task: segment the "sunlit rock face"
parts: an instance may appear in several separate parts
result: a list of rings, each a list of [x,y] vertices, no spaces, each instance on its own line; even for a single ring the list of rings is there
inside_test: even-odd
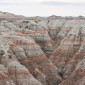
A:
[[[28,18],[23,16],[19,16],[12,14],[8,13],[0,12],[0,85],[84,85],[85,83],[85,74],[84,76],[85,70],[85,20],[83,16],[83,18],[63,17],[51,16],[47,18],[35,17]]]
[[[85,69],[85,59],[83,59],[77,64],[75,69],[67,79],[63,81],[60,85],[84,85],[85,84],[84,80],[85,74],[84,75]]]
[[[50,57],[53,51],[57,46],[57,45],[50,37],[47,31],[35,31],[37,32],[30,30],[25,30],[23,31],[22,32],[22,33],[27,34],[34,39],[37,44],[39,44],[42,50],[46,55],[48,57]]]
[[[2,59],[2,63],[7,67],[10,78],[14,81],[15,85],[44,85],[42,84],[31,75],[27,68],[19,63],[15,56],[11,55],[10,56],[8,55],[4,55]]]
[[[47,85],[47,82],[50,85],[55,83],[57,84],[61,82],[62,80],[62,79],[58,73],[57,71],[57,67],[55,67],[51,61],[46,57],[43,51],[42,51],[40,46],[35,42],[33,38],[29,37],[27,33],[26,35],[18,32],[19,33],[17,33],[13,31],[4,33],[5,34],[4,36],[2,32],[2,42],[7,42],[8,49],[5,49],[7,55],[8,53],[9,57],[8,59],[8,56],[4,56],[6,57],[3,56],[5,55],[1,56],[1,63],[2,63],[8,67],[9,72],[10,76],[12,76],[16,75],[15,74],[15,72],[17,76],[19,77],[18,73],[16,73],[15,71],[12,75],[11,75],[10,70],[13,67],[9,65],[13,65],[15,64],[14,68],[15,66],[14,70],[12,69],[14,71],[16,68],[19,69],[18,65],[18,63],[21,67],[19,68],[23,70],[20,71],[23,71],[25,68],[23,68],[23,66],[22,67],[21,64],[24,65],[36,79],[42,83],[42,84]],[[15,84],[16,82],[17,81],[19,85],[22,85],[22,82],[18,81],[19,79],[15,81],[15,77],[12,77],[12,79],[14,82]],[[32,83],[28,83],[32,81],[27,81],[27,83],[23,83],[26,84],[30,84]],[[23,72],[22,72],[20,73],[20,77],[22,73],[23,75]],[[2,49],[4,46],[6,45],[2,46]],[[13,59],[13,60],[10,59],[14,58]],[[23,81],[25,81],[24,78]],[[55,76],[54,74],[55,71]],[[23,76],[22,77],[23,79]]]
[[[10,77],[8,71],[5,67],[4,65],[0,64],[0,85],[15,85],[11,78]]]
[[[53,61],[56,66],[60,68],[61,71],[63,67],[64,68],[65,65],[73,56],[79,49],[81,44],[80,41],[81,43],[81,36],[80,38],[81,32],[81,31],[80,27],[75,28],[77,29],[74,28],[68,33],[66,37],[62,40],[60,45],[57,49],[57,50],[54,51],[50,59]]]

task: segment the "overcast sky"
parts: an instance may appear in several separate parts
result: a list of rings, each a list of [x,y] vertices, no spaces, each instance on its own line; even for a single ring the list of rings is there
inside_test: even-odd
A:
[[[53,15],[62,16],[78,16],[80,15],[85,16],[85,0],[0,0],[0,11],[8,12],[20,15],[29,16],[49,16]]]

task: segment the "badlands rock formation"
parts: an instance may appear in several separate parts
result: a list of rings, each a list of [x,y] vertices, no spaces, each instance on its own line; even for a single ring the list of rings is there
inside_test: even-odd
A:
[[[16,15],[9,13],[4,12],[0,12],[0,85],[85,85],[85,18],[83,17],[74,17],[76,18],[70,17],[63,17],[65,18],[58,16],[51,16],[47,18],[35,17],[27,17]]]

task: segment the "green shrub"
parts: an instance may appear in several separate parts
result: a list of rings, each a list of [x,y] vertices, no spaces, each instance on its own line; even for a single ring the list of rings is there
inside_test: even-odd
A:
[[[38,21],[34,21],[37,23],[38,23]]]
[[[5,54],[4,50],[0,50],[0,55],[4,55]]]
[[[28,28],[28,26],[24,27],[27,28]]]
[[[12,57],[13,56],[9,55],[9,58],[12,59]]]

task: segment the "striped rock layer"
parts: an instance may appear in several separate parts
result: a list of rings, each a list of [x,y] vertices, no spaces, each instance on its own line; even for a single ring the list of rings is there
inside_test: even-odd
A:
[[[73,18],[74,17],[65,17],[51,16],[47,18],[35,17],[28,17],[20,16],[9,13],[4,12],[0,12],[0,85],[85,85],[85,18],[83,17],[82,16]]]

